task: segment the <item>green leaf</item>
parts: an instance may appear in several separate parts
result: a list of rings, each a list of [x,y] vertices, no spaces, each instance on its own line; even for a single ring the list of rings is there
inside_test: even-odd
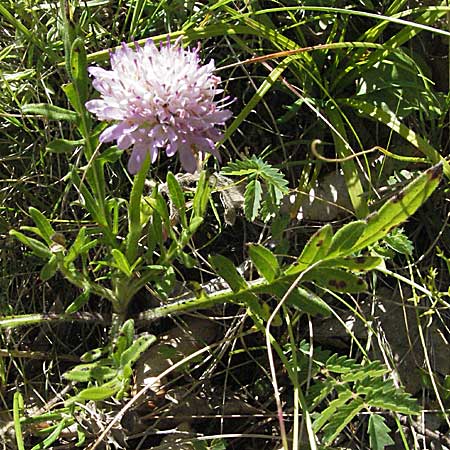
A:
[[[120,382],[115,379],[98,387],[91,387],[84,389],[78,393],[75,397],[70,398],[66,401],[66,405],[69,405],[75,402],[80,401],[90,400],[95,401],[101,401],[111,397],[117,392],[118,392],[121,386]]]
[[[105,352],[105,348],[95,348],[86,352],[80,357],[80,361],[84,362],[85,363],[90,363],[95,361],[99,359]]]
[[[83,247],[85,246],[86,238],[86,227],[84,226],[80,228],[80,229],[75,240],[72,245],[69,249],[66,256],[64,258],[64,265],[68,265],[74,261],[78,256],[81,252]],[[96,241],[92,241],[90,242],[96,243]]]
[[[197,217],[197,216],[192,218],[189,224],[189,226],[187,230],[187,236],[185,239],[181,239],[183,240],[183,244],[189,240],[202,224],[204,220],[202,217]]]
[[[325,444],[327,445],[331,444],[334,440],[351,421],[365,408],[365,404],[363,399],[357,397],[349,402],[349,403],[342,406],[335,411],[330,420],[323,429],[324,434],[323,437]]]
[[[49,259],[53,256],[51,252],[47,246],[41,242],[36,239],[29,237],[18,231],[14,230],[10,230],[9,233],[10,235],[15,237],[24,244],[31,249],[34,254],[39,257],[45,259]]]
[[[168,211],[166,202],[160,193],[159,193],[155,187],[154,193],[153,191],[152,197],[145,197],[146,202],[150,207],[154,209],[161,218],[164,225],[169,233],[171,233],[171,237],[176,238],[173,232],[170,220],[169,212]]]
[[[316,433],[322,429],[338,411],[342,409],[348,401],[352,399],[353,395],[352,390],[346,389],[339,393],[338,397],[330,402],[327,408],[321,412],[313,424],[313,428]]]
[[[285,303],[313,316],[320,314],[326,317],[331,314],[331,309],[322,299],[304,287],[298,286],[292,290]],[[267,286],[267,291],[279,299],[283,298],[288,289],[291,287],[291,283],[287,282],[276,282]]]
[[[169,171],[166,177],[166,181],[169,192],[170,197],[174,205],[178,212],[180,217],[180,221],[183,227],[187,226],[186,210],[186,206],[185,197],[182,189],[173,173]]]
[[[327,268],[315,268],[305,273],[303,280],[306,281],[314,281],[317,285],[322,286],[336,292],[351,293],[355,293],[362,292],[367,290],[367,285],[364,280],[351,273],[339,269]]]
[[[214,255],[209,257],[209,261],[218,275],[224,279],[231,288],[233,292],[237,292],[243,290],[247,288],[247,283],[243,277],[239,273],[235,267],[232,261],[225,257],[221,255]]]
[[[386,245],[398,253],[410,256],[412,255],[414,248],[412,243],[404,233],[402,229],[395,229],[384,238]]]
[[[261,184],[259,180],[253,179],[247,184],[244,195],[244,212],[247,219],[252,222],[257,218],[261,205],[262,193],[262,189]]]
[[[14,428],[17,446],[18,450],[25,450],[21,424],[21,416],[23,416],[24,410],[24,400],[22,395],[19,391],[15,391],[13,398],[13,416]]]
[[[330,247],[328,251],[327,257],[346,256],[353,252],[352,248],[361,236],[367,226],[367,222],[361,220],[348,223],[339,229],[335,234],[332,239]]]
[[[120,360],[120,366],[124,367],[128,365],[132,366],[147,349],[156,341],[156,337],[153,335],[141,335],[129,348],[122,353]]]
[[[393,440],[389,435],[390,429],[385,423],[384,417],[376,414],[371,414],[369,418],[368,430],[369,434],[370,450],[384,450],[386,446],[389,446],[395,444]]]
[[[102,212],[98,206],[97,202],[92,194],[89,190],[84,182],[83,183],[76,170],[76,168],[73,168],[70,175],[73,183],[79,191],[85,207],[92,217],[99,225],[106,228],[108,224],[106,219]]]
[[[84,144],[84,139],[78,140],[56,139],[46,144],[46,150],[50,152],[58,154],[65,153],[69,154],[74,152],[76,148]]]
[[[324,258],[327,254],[332,241],[333,234],[331,225],[327,224],[316,232],[308,241],[299,257],[295,263],[285,270],[286,275],[293,275],[302,272],[311,265]]]
[[[70,68],[72,80],[76,88],[79,98],[80,105],[82,108],[88,99],[88,81],[87,60],[85,47],[82,38],[76,38],[72,44],[70,52]],[[81,109],[77,111],[81,113]]]
[[[127,264],[133,264],[137,257],[138,251],[138,243],[141,236],[142,229],[141,218],[141,203],[143,190],[145,185],[145,181],[151,162],[149,153],[147,155],[144,162],[134,179],[133,185],[130,196],[128,215],[128,234],[126,240],[126,256]]]
[[[105,363],[109,361],[103,360],[92,363],[82,364],[77,365],[70,370],[64,373],[63,378],[70,381],[81,382],[86,382],[110,380],[117,375],[117,369],[114,369],[105,364]]]
[[[40,450],[48,448],[58,439],[62,431],[66,426],[66,424],[68,420],[67,418],[63,418],[49,435],[41,442],[32,447],[31,450]]]
[[[128,277],[131,278],[133,274],[129,263],[126,257],[120,250],[116,249],[112,249],[111,252],[115,262],[112,266],[117,268],[124,274]]]
[[[251,244],[249,247],[249,255],[259,274],[266,279],[269,283],[273,281],[280,273],[280,268],[276,256],[268,249],[258,244]]]
[[[355,252],[373,244],[388,234],[390,230],[404,221],[416,211],[430,196],[439,184],[442,176],[442,163],[435,166],[431,167],[384,204],[378,212],[370,215],[367,219],[367,226],[362,235],[352,248]]]
[[[41,235],[48,245],[51,245],[52,241],[52,237],[55,233],[55,231],[51,225],[49,221],[40,211],[33,207],[29,207],[29,212],[33,220],[40,231]]]
[[[351,157],[353,153],[348,143],[348,139],[346,133],[346,128],[341,111],[333,106],[327,108],[326,112],[331,123],[332,134],[337,157],[341,159],[340,165],[342,168],[346,184],[347,190],[357,218],[362,218],[367,216],[368,212],[367,198],[364,194],[364,190],[360,178],[355,161]]]
[[[333,268],[340,268],[347,269],[353,271],[359,272],[368,271],[373,269],[379,266],[383,262],[383,258],[376,256],[371,256],[363,255],[361,256],[349,257],[337,258],[326,260],[320,264],[320,268],[328,267]]]
[[[45,104],[29,104],[22,106],[22,114],[31,114],[40,116],[46,118],[50,120],[65,121],[76,122],[80,116],[76,112],[72,111],[56,106],[49,104]]]
[[[90,295],[90,291],[89,289],[85,289],[80,295],[76,297],[74,301],[66,308],[65,313],[67,314],[71,314],[76,312],[80,310],[82,306],[83,306],[89,301]]]
[[[40,272],[40,278],[42,281],[46,281],[53,277],[55,275],[58,268],[58,261],[56,255],[52,255],[52,256],[48,262],[43,266]]]
[[[193,216],[203,218],[206,212],[206,210],[210,196],[211,189],[209,183],[207,172],[203,170],[200,174],[193,200]]]

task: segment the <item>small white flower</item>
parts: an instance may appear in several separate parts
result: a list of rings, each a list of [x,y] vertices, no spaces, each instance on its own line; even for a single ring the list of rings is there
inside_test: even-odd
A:
[[[218,102],[214,101],[214,96],[222,92],[218,87],[221,79],[213,74],[215,67],[213,60],[202,66],[199,61],[198,50],[182,49],[178,41],[171,47],[170,42],[157,48],[152,40],[147,40],[143,48],[136,43],[134,51],[125,44],[111,55],[111,71],[96,67],[89,67],[89,73],[94,76],[93,87],[102,94],[100,99],[87,101],[86,108],[100,120],[117,122],[104,130],[99,138],[101,142],[117,141],[117,146],[121,149],[133,148],[128,164],[128,169],[132,174],[137,173],[149,152],[151,156],[151,161],[155,162],[160,148],[164,148],[168,157],[178,152],[182,166],[188,172],[194,173],[197,168],[199,156],[206,152],[212,153],[220,162],[220,155],[215,146],[223,135],[214,126],[223,124],[233,114]]]

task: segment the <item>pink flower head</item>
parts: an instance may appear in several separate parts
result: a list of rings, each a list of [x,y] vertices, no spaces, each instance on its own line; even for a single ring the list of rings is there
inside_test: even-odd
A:
[[[128,171],[133,174],[139,170],[149,152],[151,156],[151,161],[155,162],[160,148],[164,148],[168,157],[178,152],[182,166],[188,172],[192,173],[196,171],[198,163],[198,155],[207,152],[212,153],[220,162],[220,155],[214,144],[223,136],[214,126],[223,124],[232,116],[231,111],[224,109],[224,105],[214,100],[214,96],[222,92],[218,87],[221,79],[213,74],[215,69],[214,60],[205,65],[200,65],[198,50],[183,49],[179,44],[179,40],[171,46],[169,40],[165,46],[156,47],[150,38],[143,47],[136,44],[134,51],[125,44],[110,55],[112,71],[90,66],[89,71],[94,78],[93,87],[102,94],[100,99],[91,100],[86,103],[86,108],[100,120],[116,122],[101,133],[99,138],[100,142],[110,142],[116,140],[120,149],[132,148],[132,153],[128,163]]]

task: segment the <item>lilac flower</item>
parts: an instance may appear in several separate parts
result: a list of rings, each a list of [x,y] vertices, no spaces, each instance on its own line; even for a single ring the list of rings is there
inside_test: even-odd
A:
[[[214,126],[222,124],[232,116],[231,111],[224,109],[223,103],[214,101],[214,96],[224,91],[218,88],[221,79],[212,73],[215,69],[214,60],[202,66],[199,61],[198,49],[193,50],[181,48],[178,41],[171,47],[170,42],[157,48],[151,40],[147,40],[143,48],[137,44],[135,51],[124,44],[111,55],[112,70],[108,71],[98,67],[89,67],[89,73],[94,76],[93,87],[101,93],[101,98],[86,102],[86,108],[100,120],[116,122],[101,133],[99,142],[110,142],[116,140],[120,149],[132,148],[132,153],[128,163],[128,171],[133,174],[139,170],[149,152],[151,156],[151,161],[155,162],[160,148],[164,148],[168,157],[178,152],[182,166],[187,171],[192,173],[196,171],[199,158],[206,152],[212,153],[220,162],[220,155],[215,146],[223,135]]]

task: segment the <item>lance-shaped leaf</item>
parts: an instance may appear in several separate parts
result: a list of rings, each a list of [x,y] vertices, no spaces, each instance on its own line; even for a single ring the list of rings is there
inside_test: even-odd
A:
[[[126,256],[129,264],[133,264],[138,254],[138,242],[141,236],[142,225],[141,220],[141,205],[142,195],[145,183],[146,176],[150,166],[150,157],[148,154],[140,170],[135,176],[131,193],[130,198],[128,216],[128,233],[126,243]]]
[[[146,334],[138,337],[132,345],[121,354],[120,361],[120,366],[123,367],[126,365],[133,365],[146,350],[156,341],[156,337],[154,335]]]
[[[314,268],[307,272],[304,277],[304,281],[313,281],[317,284],[333,291],[347,293],[358,293],[367,290],[367,285],[364,280],[353,274],[340,269],[330,268]]]
[[[202,171],[199,178],[194,196],[193,203],[193,215],[197,217],[204,217],[208,203],[210,195],[211,189],[206,171]]]
[[[280,270],[277,258],[270,250],[258,244],[251,244],[249,247],[249,255],[259,274],[266,279],[269,283],[273,281],[280,274]]]
[[[319,265],[322,268],[326,267],[335,268],[340,268],[347,269],[352,271],[361,272],[371,270],[379,266],[383,262],[383,258],[376,256],[359,256],[355,257],[347,257],[328,259]]]
[[[111,253],[114,259],[114,263],[110,265],[119,269],[119,270],[128,277],[132,277],[132,269],[126,257],[120,250],[116,249],[111,249]]]
[[[297,261],[284,272],[288,275],[295,274],[301,272],[314,263],[322,259],[327,255],[332,239],[333,234],[331,225],[327,224],[316,232],[309,240],[303,249],[303,250]]]
[[[289,295],[286,300],[286,304],[294,307],[313,316],[320,314],[324,316],[329,316],[331,313],[331,309],[320,297],[303,287],[296,286]],[[267,291],[275,295],[278,299],[282,299],[292,284],[288,282],[276,282],[267,286]]]
[[[327,257],[347,256],[348,254],[353,253],[353,246],[358,240],[361,236],[365,229],[367,225],[365,221],[361,220],[348,223],[339,229],[335,234],[332,239],[330,247],[328,251]]]
[[[214,269],[220,277],[222,277],[230,287],[234,293],[247,288],[247,283],[243,277],[239,273],[231,260],[221,255],[213,255],[215,256],[210,256],[209,260]]]
[[[46,259],[51,259],[52,254],[48,247],[44,244],[36,239],[29,237],[18,231],[14,230],[10,230],[9,234],[15,237],[24,244],[31,249],[36,256]]]
[[[56,139],[46,144],[46,150],[53,153],[65,153],[70,154],[74,153],[75,149],[79,146],[84,144],[84,139],[78,140]]]
[[[186,208],[186,203],[184,194],[182,189],[178,181],[171,171],[169,171],[166,178],[166,181],[170,196],[172,202],[179,214],[180,221],[183,227],[187,227]]]
[[[257,216],[261,206],[262,192],[262,187],[260,181],[256,179],[252,179],[248,184],[245,191],[244,200],[244,212],[246,217],[249,221],[253,222]]]
[[[54,235],[55,231],[51,225],[49,221],[40,211],[33,207],[29,207],[29,212],[40,232],[42,237],[46,242],[49,246],[52,242],[52,236]]]
[[[88,77],[86,52],[84,44],[81,38],[76,38],[72,44],[70,54],[70,70],[73,82],[77,90],[79,98],[80,107],[85,104],[88,98]]]
[[[50,120],[65,121],[77,121],[79,116],[76,112],[65,109],[54,105],[48,104],[30,104],[22,106],[22,112],[25,114],[31,114],[41,116],[46,118]]]
[[[441,180],[443,167],[441,162],[427,170],[384,204],[379,211],[371,215],[367,219],[367,226],[365,230],[353,247],[353,251],[358,251],[376,242],[388,234],[390,230],[404,221],[416,211],[429,197],[436,188]]]
[[[75,396],[68,399],[65,404],[67,406],[76,402],[81,401],[87,400],[100,401],[104,400],[112,396],[119,391],[121,387],[121,383],[119,379],[114,379],[100,386],[90,387],[82,390]]]

